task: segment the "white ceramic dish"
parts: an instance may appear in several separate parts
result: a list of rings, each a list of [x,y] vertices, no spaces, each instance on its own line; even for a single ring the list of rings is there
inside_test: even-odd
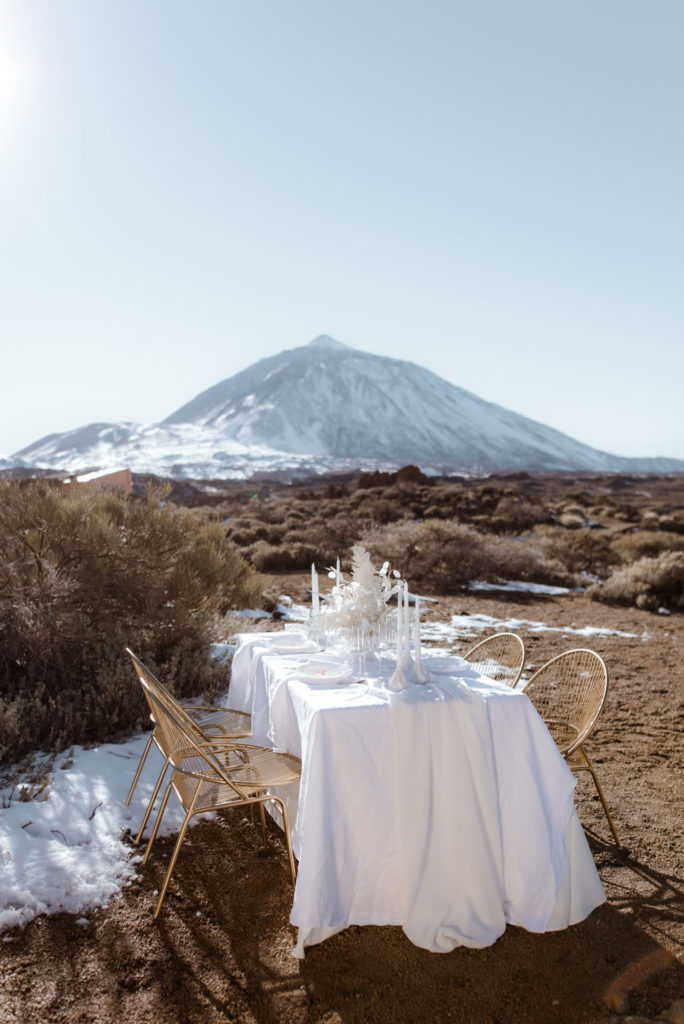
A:
[[[314,652],[319,649],[315,642],[301,636],[288,636],[284,634],[277,639],[269,643],[269,647],[274,651],[278,653],[285,653]]]
[[[319,660],[314,659],[297,669],[295,676],[296,679],[307,682],[334,683],[342,682],[350,677],[349,669],[346,667],[332,661],[323,659]]]

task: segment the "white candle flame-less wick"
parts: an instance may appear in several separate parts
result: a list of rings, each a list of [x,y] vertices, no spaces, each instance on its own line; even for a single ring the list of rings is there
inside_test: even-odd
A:
[[[312,615],[318,615],[320,610],[318,576],[313,562],[311,567],[312,579]]]

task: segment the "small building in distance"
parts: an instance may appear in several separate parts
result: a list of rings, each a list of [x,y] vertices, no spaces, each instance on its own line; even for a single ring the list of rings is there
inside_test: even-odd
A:
[[[131,470],[127,468],[118,468],[110,470],[99,470],[77,476],[73,475],[59,483],[63,494],[69,494],[82,487],[97,489],[121,489],[129,496],[133,491]]]

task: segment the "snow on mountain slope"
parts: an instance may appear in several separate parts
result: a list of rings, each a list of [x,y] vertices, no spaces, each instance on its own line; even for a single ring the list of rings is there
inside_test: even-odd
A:
[[[134,470],[178,477],[249,476],[258,471],[300,469],[315,472],[346,468],[386,468],[412,462],[437,471],[479,471],[508,469],[684,471],[684,461],[623,459],[582,444],[556,430],[484,400],[413,363],[364,353],[322,335],[310,344],[263,359],[207,390],[156,425],[92,424],[64,434],[51,435],[13,455],[14,464],[50,468],[105,468],[126,463]]]

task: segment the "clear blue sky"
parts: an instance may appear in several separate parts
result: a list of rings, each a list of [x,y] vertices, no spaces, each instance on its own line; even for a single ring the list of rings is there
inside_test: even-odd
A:
[[[0,0],[0,334],[1,352],[0,453],[9,454],[45,435],[96,421],[156,422],[205,389],[261,358],[327,333],[356,348],[418,362],[462,387],[616,454],[684,456],[684,204],[684,5],[678,0],[44,0]]]

